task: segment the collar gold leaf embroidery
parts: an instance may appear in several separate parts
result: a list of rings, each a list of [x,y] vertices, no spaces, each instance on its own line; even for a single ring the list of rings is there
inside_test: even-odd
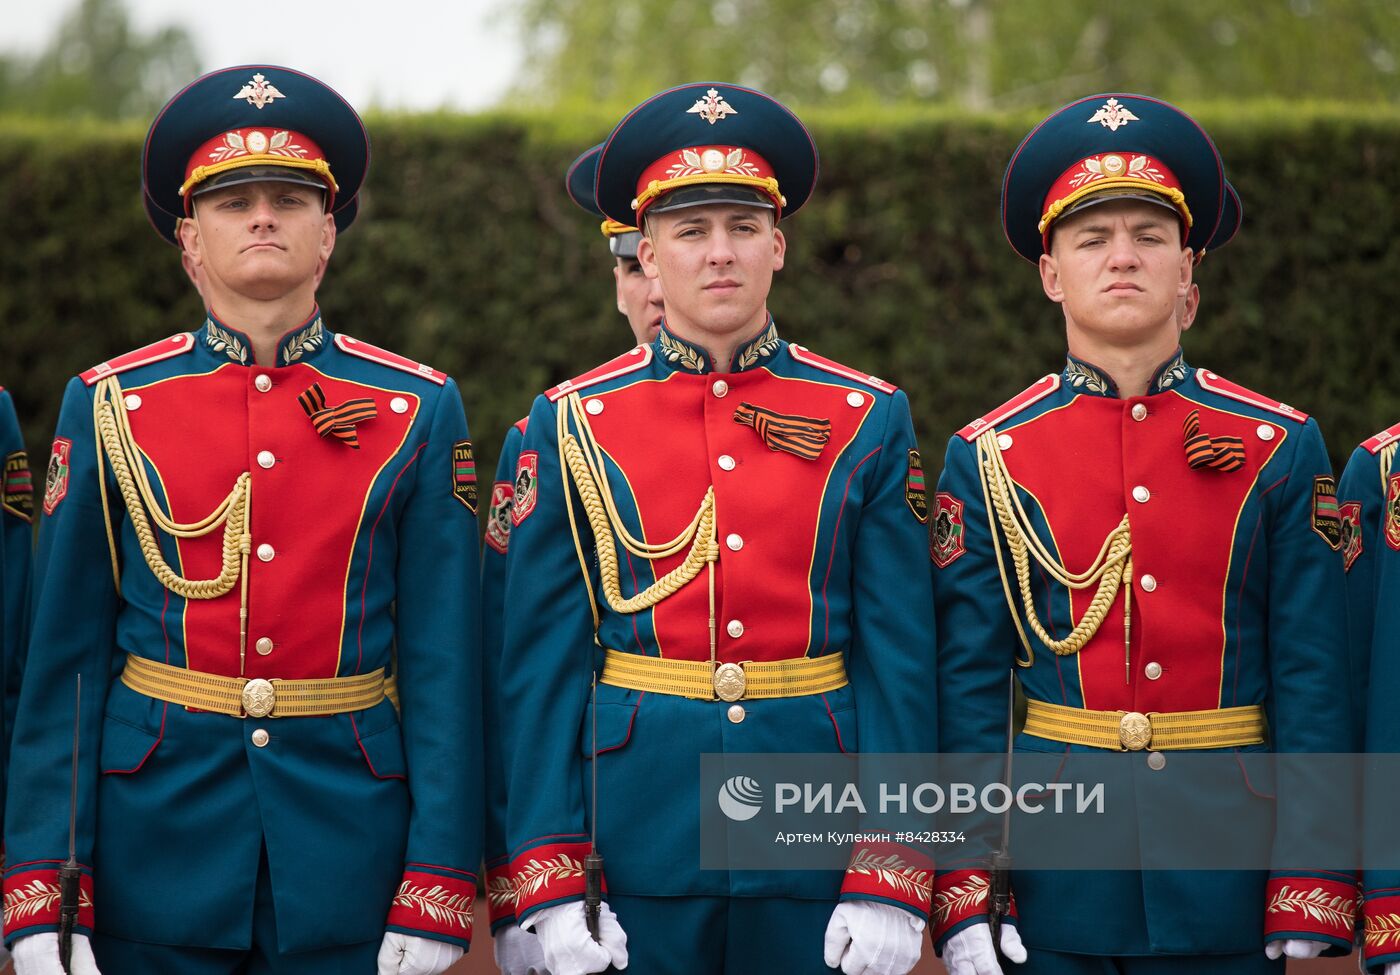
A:
[[[232,361],[245,365],[249,363],[249,353],[245,344],[236,336],[229,331],[222,328],[211,319],[207,319],[205,341],[212,351],[224,353]]]
[[[300,360],[305,354],[320,348],[324,341],[324,330],[321,319],[317,317],[310,325],[287,340],[282,351],[282,364],[288,364]]]
[[[673,337],[663,329],[659,334],[660,342],[663,354],[668,361],[696,372],[705,372],[705,361],[699,352],[687,344]]]
[[[738,368],[742,369],[750,367],[761,360],[775,353],[780,345],[775,322],[770,322],[767,328],[761,332],[757,338],[741,351],[737,358]]]

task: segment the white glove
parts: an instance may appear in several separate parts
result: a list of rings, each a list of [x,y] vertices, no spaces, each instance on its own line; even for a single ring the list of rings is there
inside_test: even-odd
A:
[[[16,975],[64,975],[59,955],[57,932],[45,932],[21,937],[15,941],[13,947],[13,957]],[[75,933],[72,937],[71,975],[100,975],[87,936]]]
[[[1384,975],[1400,975],[1400,962],[1392,962],[1386,964],[1384,971]]]
[[[942,961],[949,975],[1003,975],[993,948],[989,923],[978,923],[970,926],[950,936],[942,948]],[[1021,964],[1026,960],[1027,954],[1015,925],[1003,923],[1000,928],[1000,945],[1002,955],[1011,962]]]
[[[386,930],[377,959],[378,975],[439,975],[463,956],[465,950],[457,945],[421,937]]]
[[[587,929],[583,903],[579,901],[546,908],[532,915],[521,924],[521,929],[534,931],[549,971],[556,975],[591,975],[605,971],[609,965],[623,970],[628,966],[627,935],[606,903],[602,903],[599,921],[600,942],[595,942]]]
[[[925,920],[892,905],[870,901],[846,901],[838,904],[831,915],[824,937],[824,961],[829,968],[839,968],[844,975],[907,975],[919,959]]]
[[[496,964],[502,975],[550,975],[537,935],[523,930],[513,923],[502,927],[493,936],[493,953]]]
[[[1297,939],[1269,941],[1265,946],[1265,954],[1269,959],[1274,960],[1285,956],[1289,958],[1304,959],[1313,959],[1319,956],[1330,944],[1311,940]],[[1400,972],[1400,963],[1391,963],[1396,969]],[[1392,965],[1387,965],[1387,975],[1393,975],[1389,970]]]

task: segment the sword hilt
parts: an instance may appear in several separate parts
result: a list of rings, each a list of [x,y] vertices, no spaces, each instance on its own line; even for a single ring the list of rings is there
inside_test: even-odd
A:
[[[595,852],[591,852],[584,857],[585,897],[584,901],[586,922],[589,933],[595,942],[600,942],[600,918],[602,895],[603,857]]]

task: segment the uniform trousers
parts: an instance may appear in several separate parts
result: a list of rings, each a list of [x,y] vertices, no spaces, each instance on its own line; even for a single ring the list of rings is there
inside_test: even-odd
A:
[[[94,955],[101,975],[371,975],[377,970],[376,961],[384,932],[375,932],[373,940],[292,954],[282,954],[278,949],[278,935],[269,865],[264,847],[259,863],[253,918],[252,946],[248,949],[221,949],[154,944],[127,940],[98,932],[92,939]],[[217,878],[206,878],[191,881],[218,883]]]
[[[626,932],[629,963],[624,975],[833,975],[823,960],[824,933],[836,901],[784,898],[691,896],[679,897],[642,897],[612,893],[605,898]]]

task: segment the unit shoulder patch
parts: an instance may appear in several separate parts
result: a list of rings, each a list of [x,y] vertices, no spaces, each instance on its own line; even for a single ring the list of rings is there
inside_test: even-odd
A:
[[[1361,519],[1362,505],[1358,502],[1348,502],[1340,506],[1340,514],[1341,550],[1343,554],[1345,571],[1349,571],[1352,566],[1363,550]]]
[[[890,383],[816,354],[806,347],[791,342],[788,347],[789,353],[795,361],[844,378],[855,381],[888,394],[892,394],[897,391],[897,387]]]
[[[72,442],[66,438],[59,437],[54,440],[46,476],[46,482],[43,508],[45,515],[52,515],[58,505],[67,494],[70,474],[70,461]]]
[[[453,494],[474,516],[478,509],[478,492],[473,449],[471,440],[459,440],[454,443],[452,458]]]
[[[1275,413],[1302,424],[1308,420],[1308,415],[1276,400],[1270,399],[1204,369],[1197,369],[1195,375],[1198,384],[1204,390]]]
[[[518,526],[528,517],[535,507],[538,491],[538,455],[536,451],[523,451],[519,456],[514,484],[511,515],[512,524]]]
[[[940,569],[946,568],[965,552],[965,527],[963,519],[964,503],[952,495],[944,492],[937,492],[935,496],[934,508],[930,530],[930,555],[932,560]]]
[[[345,353],[417,376],[441,386],[446,385],[447,375],[430,367],[358,339],[342,334],[336,334],[334,339],[336,347]]]
[[[1335,479],[1330,475],[1319,475],[1314,477],[1312,513],[1312,529],[1334,550],[1340,550],[1342,545],[1342,527]]]
[[[195,341],[193,333],[181,333],[116,357],[83,372],[79,375],[85,385],[92,386],[105,377],[119,374],[138,367],[165,360],[188,352],[194,347]]]
[[[971,443],[989,427],[995,427],[1012,418],[1021,411],[1053,393],[1060,388],[1061,378],[1058,373],[1045,376],[992,411],[959,430],[956,435]]]
[[[1387,544],[1394,550],[1400,551],[1400,474],[1390,474],[1387,480],[1387,492],[1386,509],[1384,523],[1384,533]]]
[[[25,450],[9,453],[4,459],[3,474],[0,474],[0,508],[27,522],[32,521],[33,509],[33,492],[32,475]]]
[[[547,391],[546,395],[551,402],[555,402],[572,393],[604,381],[631,373],[649,365],[653,357],[652,347],[648,345],[639,345],[625,353],[581,375],[566,381]]]
[[[488,510],[488,520],[486,528],[486,542],[494,550],[503,555],[507,554],[512,518],[514,487],[510,481],[498,481],[494,483]]]
[[[1374,435],[1360,445],[1373,454],[1377,454],[1386,446],[1400,439],[1400,422]]]

